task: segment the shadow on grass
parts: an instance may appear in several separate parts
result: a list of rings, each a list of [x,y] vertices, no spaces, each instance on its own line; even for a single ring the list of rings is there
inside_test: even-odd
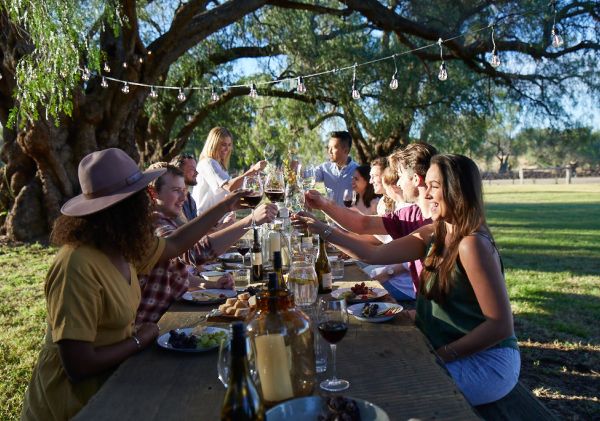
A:
[[[521,227],[525,229],[541,228],[562,229],[576,229],[589,230],[600,227],[597,216],[600,212],[600,202],[596,203],[531,203],[527,204],[487,203],[487,217],[492,228],[497,227],[503,227],[510,228]],[[505,221],[505,218],[510,219],[510,222]]]

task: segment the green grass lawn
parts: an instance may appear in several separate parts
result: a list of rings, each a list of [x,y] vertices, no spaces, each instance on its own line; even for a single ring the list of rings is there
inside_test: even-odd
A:
[[[515,316],[515,326],[523,357],[521,381],[562,419],[591,419],[599,417],[600,357],[600,185],[584,185],[486,186],[486,201],[488,205],[488,220],[504,260],[509,291]],[[45,327],[45,305],[43,297],[43,279],[55,250],[38,245],[22,246],[0,245],[0,377],[0,420],[18,419],[22,398],[42,341]]]

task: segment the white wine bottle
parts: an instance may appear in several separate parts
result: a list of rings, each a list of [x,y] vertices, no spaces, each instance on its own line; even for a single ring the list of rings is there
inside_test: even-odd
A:
[[[230,372],[228,386],[223,403],[221,413],[221,421],[263,421],[266,419],[264,406],[259,393],[252,379],[248,365],[247,346],[245,327],[243,322],[235,322],[231,324],[231,330],[232,336],[230,345],[231,359]]]
[[[322,237],[319,237],[319,249],[316,261],[315,262],[315,271],[316,271],[319,284],[318,285],[318,293],[321,294],[330,293],[332,290],[332,277],[331,268],[328,257],[326,251],[326,243]]]

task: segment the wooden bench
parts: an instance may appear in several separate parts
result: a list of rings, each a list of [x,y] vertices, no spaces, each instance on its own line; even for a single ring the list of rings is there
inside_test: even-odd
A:
[[[534,420],[542,420],[547,421],[558,420],[558,418],[548,409],[527,389],[520,383],[505,397],[495,402],[474,407],[480,416],[487,421],[516,421],[521,420],[525,421]]]

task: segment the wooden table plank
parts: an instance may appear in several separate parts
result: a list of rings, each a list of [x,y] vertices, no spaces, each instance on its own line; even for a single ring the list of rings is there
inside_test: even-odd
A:
[[[360,322],[352,317],[347,335],[338,345],[338,375],[350,381],[352,386],[343,395],[364,399],[381,406],[393,420],[405,420],[409,418],[463,420],[479,419],[435,357],[425,338],[408,317],[401,314],[390,322],[379,324]],[[188,354],[170,351],[154,346],[125,361],[78,415],[75,420],[218,420],[225,390],[217,377],[217,351],[195,354]],[[172,328],[205,324],[203,317],[211,307],[199,306],[186,303],[175,303],[160,321],[162,334]],[[368,279],[356,266],[346,267],[346,277],[351,284],[336,282],[341,288]],[[318,382],[326,378],[326,373],[318,374]],[[322,394],[317,385],[315,394]],[[227,324],[208,324],[223,327]]]

